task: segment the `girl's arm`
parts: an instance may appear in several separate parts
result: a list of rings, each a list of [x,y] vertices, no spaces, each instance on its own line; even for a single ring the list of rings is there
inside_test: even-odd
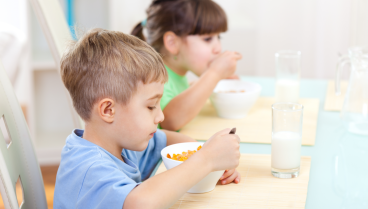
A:
[[[222,79],[227,78],[234,74],[236,67],[237,62],[242,56],[236,52],[226,51],[214,60],[211,63],[208,70],[200,76],[199,80],[192,85],[186,90],[171,100],[164,109],[163,112],[165,116],[165,120],[160,124],[162,128],[175,131],[181,128],[195,117],[200,111],[216,86],[218,82]]]
[[[204,147],[182,164],[162,173],[152,177],[143,182],[131,191],[126,198],[122,209],[136,208],[134,209],[147,208],[157,209],[160,208],[168,208],[172,205],[187,191],[212,171],[231,169],[237,167],[239,163],[240,154],[239,149],[239,137],[234,134],[228,134],[231,129],[226,129],[217,133],[207,141]]]
[[[207,70],[199,79],[199,80],[192,85],[186,90],[171,100],[164,109],[163,112],[165,116],[165,120],[160,124],[162,128],[175,131],[181,128],[195,117],[200,111],[204,105],[219,81],[222,79],[215,71]]]

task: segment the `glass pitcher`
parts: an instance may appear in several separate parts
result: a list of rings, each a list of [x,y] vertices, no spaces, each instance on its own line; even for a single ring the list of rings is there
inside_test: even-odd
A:
[[[343,68],[346,64],[350,64],[351,72],[347,91],[344,100],[343,106],[341,112],[341,117],[349,132],[356,133],[354,134],[368,135],[368,46],[364,47],[353,47],[349,49],[347,56],[342,57],[338,64],[336,72],[336,81],[335,79],[336,94],[339,95],[340,93],[340,78],[341,72]]]

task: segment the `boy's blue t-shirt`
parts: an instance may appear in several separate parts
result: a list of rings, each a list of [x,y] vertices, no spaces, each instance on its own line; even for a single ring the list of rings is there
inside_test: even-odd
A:
[[[150,141],[145,151],[140,152],[123,149],[122,154],[124,162],[114,156],[99,146],[92,143],[82,138],[83,130],[75,129],[71,135],[66,139],[66,144],[62,150],[61,161],[57,174],[53,205],[55,209],[64,208],[117,208],[122,209],[125,199],[131,190],[135,188],[142,181],[146,180],[154,169],[161,157],[160,151],[166,146],[166,134],[158,129]]]

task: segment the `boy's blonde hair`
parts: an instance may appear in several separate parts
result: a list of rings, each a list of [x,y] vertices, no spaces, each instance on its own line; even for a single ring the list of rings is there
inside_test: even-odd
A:
[[[137,85],[141,80],[144,84],[152,82],[158,82],[165,83],[168,78],[161,56],[151,47],[146,43],[135,37],[121,32],[104,30],[105,29],[92,29],[78,40],[71,43],[61,59],[61,76],[64,84],[68,90],[72,99],[74,107],[82,119],[86,121],[90,120],[92,107],[97,101],[103,98],[111,98],[122,104],[127,104],[137,89]]]

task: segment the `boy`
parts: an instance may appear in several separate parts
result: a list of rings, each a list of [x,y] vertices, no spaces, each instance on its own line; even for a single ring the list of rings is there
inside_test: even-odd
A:
[[[234,170],[239,162],[239,136],[229,134],[230,129],[226,129],[217,133],[204,145],[202,149],[181,165],[148,179],[150,174],[160,158],[160,152],[165,146],[176,143],[196,141],[178,133],[157,130],[157,125],[165,119],[160,107],[164,84],[167,80],[167,74],[160,56],[144,42],[135,37],[118,32],[97,29],[93,29],[68,48],[61,61],[61,73],[62,79],[72,98],[74,107],[80,116],[85,122],[85,130],[76,130],[67,138],[57,176],[54,199],[54,208],[167,208],[178,200],[182,195],[210,172],[218,170],[231,169],[225,172],[222,178],[227,183],[240,181],[240,175]]]

